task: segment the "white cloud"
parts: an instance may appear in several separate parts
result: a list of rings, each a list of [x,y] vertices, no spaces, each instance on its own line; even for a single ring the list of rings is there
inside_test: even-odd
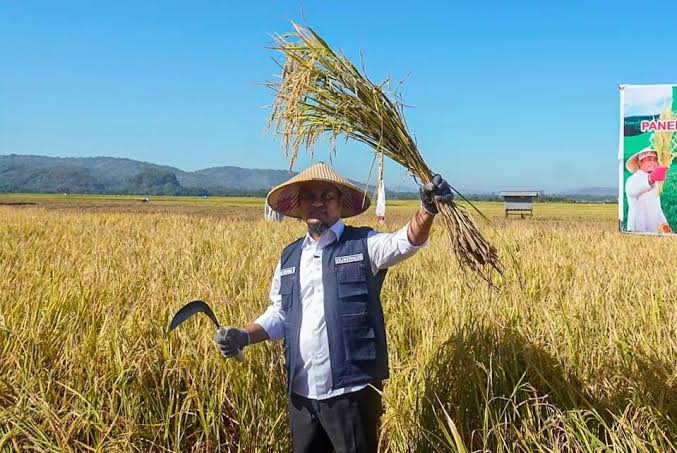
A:
[[[632,116],[657,115],[672,103],[672,86],[668,85],[649,85],[647,86],[626,86],[624,89],[624,103],[623,110],[624,116]]]

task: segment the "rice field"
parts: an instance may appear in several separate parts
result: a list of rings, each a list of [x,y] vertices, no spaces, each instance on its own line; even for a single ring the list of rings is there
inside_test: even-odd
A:
[[[263,221],[262,199],[152,199],[148,204],[131,197],[0,196],[0,451],[253,451],[284,452],[290,449],[281,343],[269,343],[247,348],[245,363],[222,360],[212,342],[213,329],[206,318],[191,320],[170,336],[165,332],[172,314],[190,299],[209,301],[222,323],[241,326],[253,321],[267,306],[270,279],[283,246],[305,233],[302,223],[291,220],[276,225]],[[481,227],[502,256],[507,271],[498,291],[491,291],[472,274],[461,273],[452,255],[441,222],[435,226],[430,243],[418,255],[390,270],[382,294],[390,349],[391,377],[383,391],[385,410],[381,431],[382,452],[474,451],[509,452],[622,451],[677,451],[677,239],[618,235],[615,205],[537,204],[534,219],[504,219],[498,202],[478,205],[491,219],[497,231]],[[386,231],[401,227],[418,206],[413,202],[395,202],[389,207]],[[370,213],[348,223],[376,226]]]

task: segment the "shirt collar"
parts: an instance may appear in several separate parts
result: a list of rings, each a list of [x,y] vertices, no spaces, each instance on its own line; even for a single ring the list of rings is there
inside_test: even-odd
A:
[[[329,228],[320,238],[319,241],[316,241],[307,233],[303,243],[301,247],[306,247],[309,243],[317,242],[317,248],[322,249],[333,242],[339,240],[345,228],[345,225],[340,218],[336,223]]]

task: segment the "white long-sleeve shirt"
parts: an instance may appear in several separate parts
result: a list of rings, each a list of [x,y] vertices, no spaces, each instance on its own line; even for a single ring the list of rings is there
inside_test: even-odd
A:
[[[638,170],[626,180],[625,189],[628,200],[628,207],[627,230],[635,232],[644,232],[657,233],[660,225],[667,222],[666,218],[662,210],[658,191],[657,184],[651,185],[648,178],[649,174],[641,170]]]
[[[308,398],[317,399],[325,399],[362,389],[367,385],[353,386],[332,390],[332,376],[324,309],[324,295],[322,273],[322,252],[323,248],[339,239],[345,228],[343,222],[339,220],[317,241],[307,234],[303,242],[299,270],[302,313],[299,341],[301,363],[297,365],[291,385],[291,390],[295,393]],[[407,233],[408,225],[393,233],[370,232],[367,239],[367,246],[373,274],[398,263],[411,256],[423,246],[414,246],[409,241]],[[272,279],[270,295],[271,304],[267,309],[255,322],[266,331],[271,340],[278,340],[284,337],[283,324],[285,317],[279,293],[281,280],[280,271],[280,263],[278,262]]]

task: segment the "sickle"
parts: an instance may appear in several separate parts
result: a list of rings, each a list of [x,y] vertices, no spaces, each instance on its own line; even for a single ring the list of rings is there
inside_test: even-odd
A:
[[[216,316],[210,306],[206,302],[199,300],[195,300],[188,303],[177,312],[172,319],[169,326],[168,333],[175,329],[185,321],[194,315],[200,313],[206,314],[211,320],[217,329],[218,330],[223,329],[220,324]],[[240,350],[237,355],[233,356],[239,361],[242,362],[245,358]]]
[[[221,327],[219,322],[210,306],[202,300],[194,300],[184,306],[175,314],[170,323],[168,332],[170,332],[192,316],[198,313],[204,313],[211,319],[217,329]]]

